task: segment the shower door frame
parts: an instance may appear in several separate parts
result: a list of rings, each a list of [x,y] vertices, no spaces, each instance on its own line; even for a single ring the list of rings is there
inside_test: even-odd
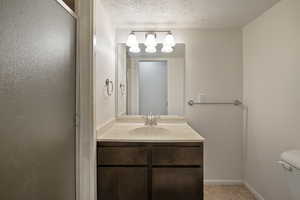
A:
[[[94,89],[95,83],[94,74],[95,68],[94,63],[94,49],[93,40],[95,27],[94,20],[94,0],[75,0],[75,12],[62,0],[54,0],[62,6],[69,14],[73,16],[76,21],[76,114],[75,118],[76,128],[76,134],[75,138],[76,142],[75,158],[76,162],[76,171],[75,180],[76,184],[75,189],[75,196],[76,200],[96,200],[96,161],[95,157],[96,153],[96,134],[94,106],[95,105],[94,94]]]
[[[75,132],[75,167],[75,190],[75,200],[77,200],[81,199],[80,196],[80,188],[81,188],[79,183],[80,177],[80,168],[79,161],[81,160],[79,147],[80,145],[80,128],[79,128],[81,123],[80,116],[81,116],[80,109],[80,97],[81,99],[80,93],[81,95],[80,88],[80,69],[79,58],[80,56],[78,48],[79,44],[80,37],[79,34],[79,18],[76,12],[77,10],[78,12],[78,4],[80,0],[74,0],[75,2],[75,7],[73,11],[63,0],[53,0],[55,1],[67,12],[73,17],[76,22],[76,62],[76,66],[75,64],[76,70],[76,87],[76,101],[75,99],[76,110],[74,118]]]

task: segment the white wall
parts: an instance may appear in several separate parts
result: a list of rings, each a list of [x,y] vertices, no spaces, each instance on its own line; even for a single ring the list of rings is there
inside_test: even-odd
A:
[[[195,97],[199,93],[206,93],[208,99],[217,101],[238,99],[242,99],[242,32],[238,29],[194,30],[178,29],[173,31],[178,43],[186,43],[186,103],[191,97]],[[200,106],[190,107],[185,104],[186,116],[193,128],[206,138],[205,145],[205,179],[222,180],[242,180],[242,112],[239,107],[229,106]],[[125,43],[130,30],[117,30],[117,42],[121,43]],[[140,35],[138,39],[143,38]]]
[[[244,28],[243,32],[244,40],[244,102],[248,105],[249,110],[246,170],[246,181],[267,200],[288,200],[288,190],[281,167],[276,162],[283,151],[290,149],[300,149],[300,92],[299,88],[300,84],[300,0],[282,0],[272,8]]]
[[[103,9],[101,0],[96,0],[95,3],[95,33],[96,38],[95,59],[95,72],[95,79],[96,85],[95,90],[96,118],[96,127],[100,128],[99,127],[110,120],[114,119],[115,115],[115,96],[114,91],[112,96],[107,96],[105,92],[105,81],[107,78],[112,79],[115,85],[115,32],[113,27],[110,22],[105,10]]]

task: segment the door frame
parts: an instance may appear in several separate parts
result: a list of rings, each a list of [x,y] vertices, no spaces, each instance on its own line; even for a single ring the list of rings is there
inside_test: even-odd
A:
[[[65,10],[77,20],[78,16],[77,17],[76,11],[74,11],[62,0],[54,0],[61,5]],[[76,2],[76,0],[75,0],[75,4]]]
[[[95,92],[94,88],[95,84],[95,74],[94,37],[95,26],[94,21],[94,0],[75,0],[76,12],[78,16],[77,25],[77,81],[77,112],[79,115],[79,125],[76,132],[76,200],[96,200],[96,155],[96,137],[95,114]]]

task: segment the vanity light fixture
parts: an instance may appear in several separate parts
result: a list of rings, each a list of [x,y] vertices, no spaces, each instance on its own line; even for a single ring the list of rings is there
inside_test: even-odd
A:
[[[134,33],[135,32],[131,32],[128,37],[126,44],[128,47],[134,47],[138,46],[138,42]]]
[[[130,52],[133,53],[140,53],[141,50],[138,44],[137,45],[131,46],[129,49]]]
[[[174,37],[171,32],[168,32],[164,40],[163,44],[169,47],[174,47],[176,45]]]
[[[169,53],[173,52],[174,49],[172,48],[176,45],[174,37],[171,32],[168,32],[165,38],[163,43],[163,47],[161,51],[164,53]]]
[[[145,52],[150,53],[155,53],[157,51],[156,48],[157,47],[153,47],[149,46],[151,47],[146,47]]]
[[[136,37],[135,33],[137,32],[141,33],[145,33],[145,40],[144,44],[146,47],[145,52],[149,53],[153,53],[157,52],[157,51],[156,47],[158,43],[157,40],[157,33],[167,33],[167,34],[164,39],[163,44],[163,48],[162,46],[161,52],[166,53],[170,53],[174,51],[174,46],[176,45],[174,37],[171,32],[172,31],[132,31],[129,35],[126,44],[129,48],[130,46],[129,51],[132,53],[139,53],[141,50],[139,46],[139,43]]]
[[[162,46],[161,52],[166,53],[170,53],[174,51],[173,47],[163,45],[163,48]]]
[[[155,33],[147,33],[145,37],[146,37],[145,39],[145,43],[144,43],[146,47],[155,48],[157,46],[156,35]]]

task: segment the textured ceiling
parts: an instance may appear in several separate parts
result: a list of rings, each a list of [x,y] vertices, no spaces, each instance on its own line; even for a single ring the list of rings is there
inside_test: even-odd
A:
[[[280,0],[101,0],[111,16],[112,22],[118,27],[126,28],[139,27],[149,27],[153,28],[158,27],[187,28],[203,28],[207,27],[211,28],[243,26],[279,1]]]

